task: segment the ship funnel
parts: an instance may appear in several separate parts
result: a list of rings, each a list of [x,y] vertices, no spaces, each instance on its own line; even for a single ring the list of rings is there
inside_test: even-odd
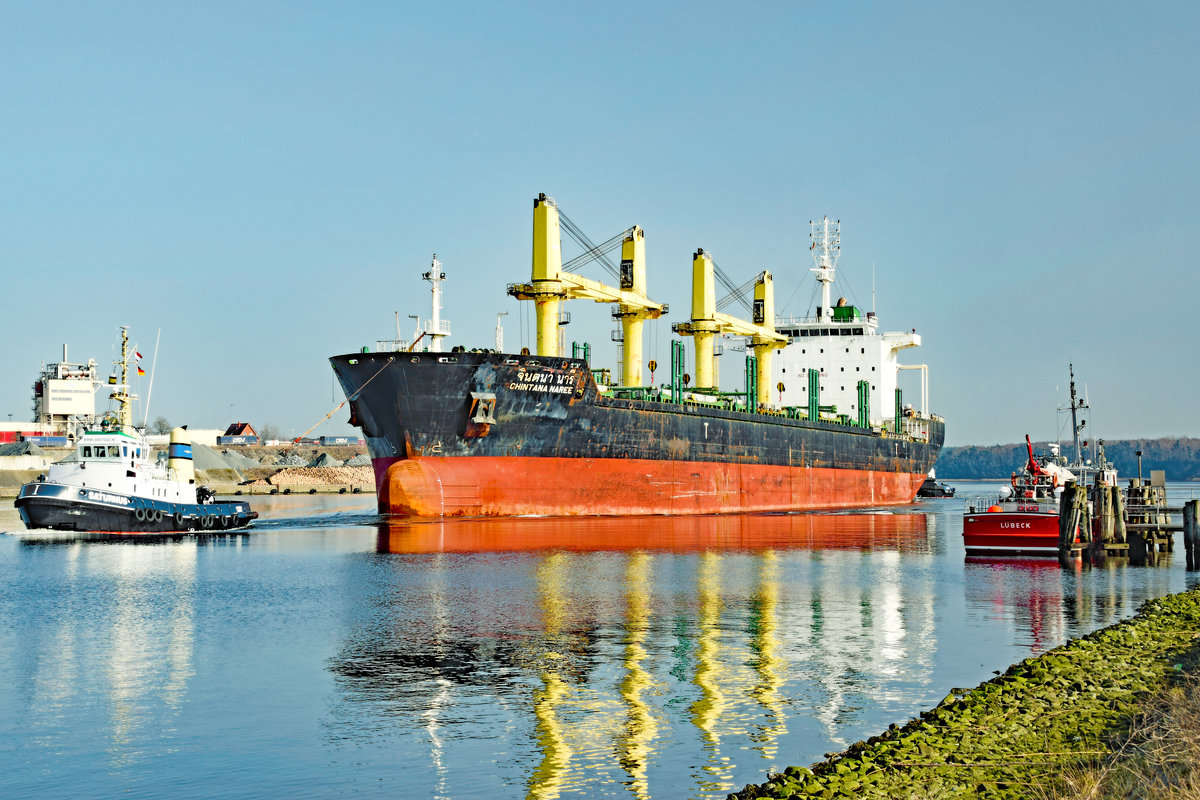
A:
[[[171,431],[168,449],[168,468],[177,480],[193,483],[195,478],[192,449],[189,435],[185,428],[179,427]]]

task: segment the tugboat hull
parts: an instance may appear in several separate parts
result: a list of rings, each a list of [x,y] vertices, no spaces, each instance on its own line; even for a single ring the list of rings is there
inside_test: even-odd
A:
[[[14,504],[27,528],[85,532],[110,532],[134,534],[232,530],[248,526],[258,515],[245,502],[201,504],[185,504],[156,501],[120,493],[46,482],[34,482],[22,487]]]

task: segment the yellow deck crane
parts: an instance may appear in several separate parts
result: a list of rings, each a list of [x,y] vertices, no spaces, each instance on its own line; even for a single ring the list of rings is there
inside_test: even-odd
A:
[[[757,405],[769,404],[772,351],[787,344],[788,338],[776,332],[774,326],[773,278],[769,272],[763,271],[754,280],[753,322],[748,322],[717,311],[713,261],[709,253],[700,248],[694,253],[692,274],[693,278],[692,313],[690,322],[672,325],[673,332],[694,337],[695,342],[696,372],[695,386],[699,389],[717,390],[714,363],[714,339],[718,333],[745,336],[756,357]]]
[[[644,232],[637,225],[599,246],[581,240],[588,252],[571,262],[600,257],[608,244],[621,239],[620,288],[614,288],[576,274],[564,268],[561,251],[560,212],[555,201],[542,193],[534,201],[532,279],[530,283],[508,285],[507,293],[519,300],[532,300],[536,305],[537,355],[553,357],[561,356],[558,332],[561,302],[570,299],[583,299],[618,304],[612,315],[622,322],[624,342],[624,360],[622,382],[624,386],[641,386],[643,365],[643,321],[658,318],[669,311],[667,305],[652,302],[646,296],[646,278]]]

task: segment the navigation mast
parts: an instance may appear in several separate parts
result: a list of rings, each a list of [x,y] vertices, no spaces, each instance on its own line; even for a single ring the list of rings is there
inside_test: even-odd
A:
[[[443,352],[441,341],[450,335],[449,323],[441,320],[440,313],[442,306],[442,291],[441,284],[446,280],[446,274],[441,268],[442,264],[433,253],[431,269],[423,274],[423,279],[431,282],[432,292],[432,319],[427,323],[425,333],[432,340],[428,349],[432,352]]]
[[[134,396],[129,393],[128,374],[129,350],[128,333],[128,326],[121,326],[121,345],[120,378],[118,384],[116,374],[110,376],[109,382],[115,386],[109,398],[117,401],[118,405],[116,416],[119,430],[129,432],[133,430],[133,420],[132,401]]]
[[[810,238],[812,242],[810,248],[816,266],[810,269],[821,284],[821,304],[817,311],[818,318],[827,318],[832,316],[831,294],[831,285],[835,277],[836,264],[840,254],[840,220],[832,221],[826,216],[819,222],[810,221]]]
[[[1080,423],[1078,419],[1078,411],[1087,409],[1088,407],[1085,401],[1077,397],[1073,371],[1073,364],[1069,364],[1069,370],[1070,382],[1069,386],[1071,419],[1075,457],[1078,464],[1084,464],[1083,455],[1080,448],[1079,431],[1086,422]]]

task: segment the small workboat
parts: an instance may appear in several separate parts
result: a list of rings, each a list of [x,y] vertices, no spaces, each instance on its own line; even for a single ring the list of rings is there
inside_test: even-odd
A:
[[[918,489],[916,496],[920,498],[945,498],[954,496],[956,489],[944,483],[938,483],[934,470],[930,470],[928,475],[922,484]]]
[[[14,503],[27,528],[67,531],[142,534],[221,531],[247,527],[257,516],[247,502],[217,502],[212,491],[196,483],[190,440],[185,427],[172,430],[167,452],[154,459],[143,430],[132,425],[132,399],[127,383],[130,357],[127,329],[123,327],[119,385],[115,383],[111,396],[118,409],[104,418],[98,429],[86,431],[76,442],[74,455],[50,466],[46,474],[22,487]]]
[[[1056,463],[1057,453],[1049,457],[1034,457],[1031,440],[1026,436],[1029,459],[1019,472],[1012,473],[1009,486],[1003,488],[996,499],[989,504],[979,503],[964,515],[963,537],[967,555],[1024,555],[1057,556],[1059,537],[1059,499],[1065,482],[1077,478],[1062,465]]]
[[[963,523],[964,545],[968,556],[1059,556],[1059,516],[1061,495],[1068,481],[1084,486],[1117,486],[1117,472],[1105,460],[1101,448],[1094,464],[1082,455],[1087,445],[1080,446],[1079,434],[1084,425],[1075,412],[1086,407],[1076,396],[1072,367],[1070,386],[1072,425],[1076,457],[1070,464],[1061,456],[1058,443],[1051,443],[1049,455],[1035,456],[1030,436],[1026,435],[1028,457],[1020,471],[1012,473],[1009,486],[1005,486],[993,500],[969,500]]]

